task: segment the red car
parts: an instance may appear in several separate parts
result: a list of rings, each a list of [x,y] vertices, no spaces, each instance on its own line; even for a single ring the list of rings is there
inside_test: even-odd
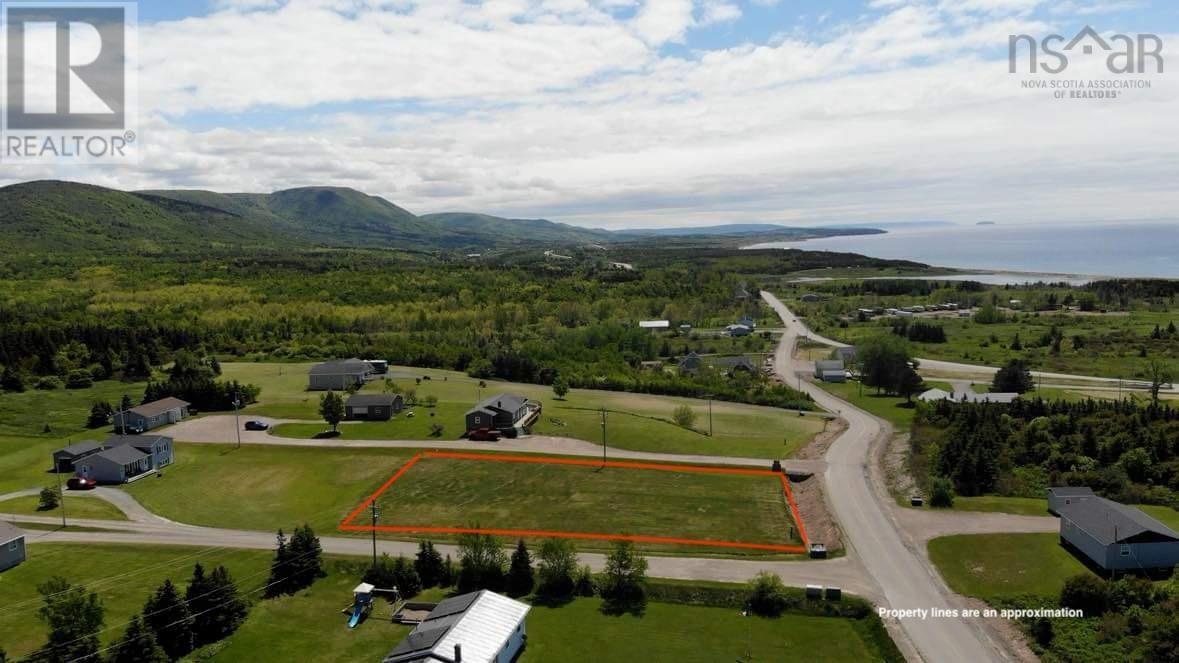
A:
[[[499,440],[501,435],[498,430],[486,428],[481,428],[469,432],[468,438],[473,441],[489,441],[494,442]]]
[[[67,482],[67,487],[72,490],[91,490],[97,486],[97,481],[80,476],[73,476]]]

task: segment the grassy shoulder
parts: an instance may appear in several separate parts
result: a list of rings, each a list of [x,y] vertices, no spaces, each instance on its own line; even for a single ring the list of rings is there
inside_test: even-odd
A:
[[[867,386],[861,387],[860,382],[850,381],[843,383],[816,382],[821,388],[866,411],[891,423],[897,432],[907,431],[913,422],[916,407],[902,396],[878,394],[876,389]]]
[[[0,501],[0,513],[56,517],[60,517],[64,510],[67,520],[73,518],[107,520],[127,520],[126,515],[114,505],[100,498],[87,496],[81,497],[66,491],[60,506],[49,510],[38,509],[40,500],[38,496],[26,496]]]
[[[431,397],[438,400],[436,407],[410,407],[415,416],[402,413],[389,422],[345,423],[340,429],[342,439],[394,439],[413,440],[454,439],[465,432],[465,412],[481,399],[499,392],[516,393],[544,403],[544,414],[534,428],[534,433],[602,442],[601,409],[607,409],[607,444],[617,448],[650,452],[771,458],[788,458],[824,429],[826,418],[774,408],[718,401],[711,404],[704,400],[643,394],[574,389],[559,401],[547,387],[517,383],[475,380],[459,372],[391,366],[388,378],[403,392],[415,390],[419,402]],[[317,420],[320,393],[306,391],[307,372],[312,364],[224,363],[223,376],[262,386],[261,400],[245,412],[275,417]],[[282,424],[273,430],[277,436],[311,439],[328,428],[326,424]],[[686,404],[696,417],[690,429],[673,422],[675,409]],[[370,383],[361,393],[381,393],[383,382]],[[444,428],[436,438],[432,429],[436,423]]]

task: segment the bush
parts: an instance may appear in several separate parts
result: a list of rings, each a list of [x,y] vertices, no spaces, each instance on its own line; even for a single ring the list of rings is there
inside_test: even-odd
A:
[[[65,385],[67,389],[83,389],[93,387],[93,378],[89,371],[82,369],[78,369],[69,372]]]
[[[954,503],[955,495],[953,484],[948,478],[942,477],[934,477],[931,483],[930,496],[930,503],[932,507],[939,508],[952,508]]]
[[[775,574],[762,571],[750,582],[748,600],[748,605],[753,614],[766,617],[777,617],[785,611],[789,603],[785,587],[780,577]]]
[[[1105,581],[1091,574],[1079,574],[1071,577],[1066,580],[1060,595],[1060,603],[1063,607],[1081,610],[1085,617],[1098,617],[1106,612],[1108,605],[1108,587]]]
[[[39,492],[39,503],[37,509],[39,511],[47,511],[55,509],[59,507],[61,497],[58,491],[54,488],[46,487]]]
[[[38,379],[34,385],[34,388],[38,390],[45,390],[45,391],[58,389],[62,387],[62,383],[58,378],[51,376],[46,376]]]
[[[696,416],[691,407],[687,405],[681,405],[675,408],[673,415],[673,419],[676,425],[686,428],[691,428],[695,422]]]

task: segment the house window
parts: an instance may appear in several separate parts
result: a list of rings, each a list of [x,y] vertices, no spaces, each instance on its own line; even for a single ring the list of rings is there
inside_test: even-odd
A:
[[[1123,543],[1120,547],[1120,555],[1124,557],[1126,556],[1130,556],[1131,552],[1131,546]]]
[[[14,540],[8,543],[8,550],[14,552],[18,550],[18,540]]]

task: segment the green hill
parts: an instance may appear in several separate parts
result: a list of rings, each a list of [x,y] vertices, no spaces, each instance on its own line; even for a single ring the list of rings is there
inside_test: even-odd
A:
[[[541,219],[510,219],[475,213],[439,213],[423,215],[420,219],[445,232],[471,237],[500,238],[500,241],[570,243],[600,242],[613,241],[614,237],[612,233],[605,231],[583,228]]]

